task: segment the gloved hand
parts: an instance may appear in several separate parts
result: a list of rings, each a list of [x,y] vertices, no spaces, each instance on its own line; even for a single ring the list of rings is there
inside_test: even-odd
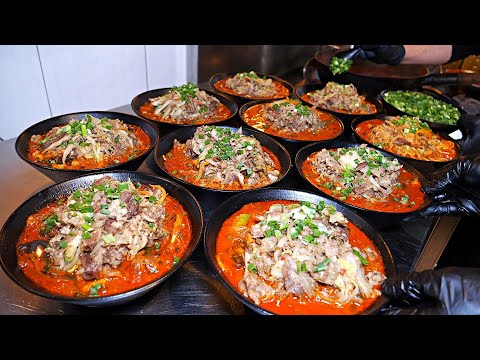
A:
[[[480,153],[480,114],[465,114],[460,117],[458,124],[462,132],[462,138],[458,141],[463,151],[463,155],[467,155],[471,154]]]
[[[359,53],[359,55],[362,59],[369,60],[378,64],[383,64],[396,65],[400,64],[403,59],[405,55],[405,49],[403,45],[358,45],[362,49]]]
[[[395,279],[386,279],[382,285],[382,292],[392,300],[391,307],[382,310],[380,314],[391,315],[453,315],[480,314],[480,268],[473,268],[448,267],[443,269],[429,270],[398,275]]]
[[[428,184],[424,184],[423,189],[426,193],[433,196],[433,201],[428,207],[415,213],[404,220],[411,220],[418,216],[422,217],[448,215],[480,215],[480,153],[475,155],[463,156],[440,170],[435,174],[432,180]]]

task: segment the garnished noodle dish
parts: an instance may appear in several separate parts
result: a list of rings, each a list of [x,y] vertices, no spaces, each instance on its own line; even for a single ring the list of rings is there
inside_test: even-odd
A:
[[[54,127],[45,134],[36,134],[30,137],[28,148],[28,159],[40,165],[56,169],[66,169],[70,170],[93,169],[111,166],[128,161],[144,153],[150,146],[150,140],[147,134],[138,126],[125,123],[118,119],[98,118],[87,114],[82,120],[72,120],[66,125]]]
[[[272,102],[256,104],[248,108],[243,114],[243,121],[253,128],[271,135],[294,140],[313,141],[332,139],[340,135],[343,130],[342,123],[332,115],[326,112],[321,111],[315,108],[302,105],[300,101],[289,99],[288,98]]]
[[[446,139],[433,132],[427,123],[423,122],[416,117],[406,116],[398,116],[392,119],[386,120],[374,119],[361,122],[355,128],[356,133],[366,141],[384,150],[401,156],[419,160],[441,162],[449,161],[455,159],[458,155],[454,142]]]
[[[175,139],[172,149],[165,155],[163,155],[165,168],[172,175],[187,182],[203,187],[227,190],[238,190],[262,187],[270,184],[279,179],[281,167],[279,160],[270,150],[265,147],[253,136],[243,135],[241,127],[236,133],[229,129],[213,126],[202,126],[197,128],[192,138],[183,143]]]
[[[287,97],[290,93],[289,89],[275,79],[264,77],[260,77],[253,71],[248,72],[238,73],[234,76],[217,81],[214,85],[216,89],[228,94],[240,96],[248,98],[265,99],[271,99]]]
[[[349,204],[366,209],[384,212],[393,212],[397,213],[413,211],[421,206],[424,202],[425,196],[421,189],[421,184],[418,178],[406,169],[397,160],[386,157],[377,150],[363,144],[359,147],[324,149],[313,153],[307,157],[302,165],[302,172],[308,181],[325,193]]]
[[[372,241],[362,231],[349,221],[331,205],[325,206],[323,200],[317,204],[284,200],[272,200],[252,203],[245,205],[224,222],[217,237],[216,248],[216,261],[228,283],[247,298],[263,309],[278,314],[357,314],[368,308],[381,294],[380,287],[386,276],[382,257]]]
[[[365,96],[359,95],[357,90],[353,84],[345,85],[333,82],[328,82],[323,89],[312,91],[301,96],[302,100],[319,107],[325,109],[342,113],[361,115],[375,113],[377,110],[375,105],[367,100],[366,100]]]
[[[140,106],[140,113],[144,116],[150,119],[166,123],[195,125],[202,124],[208,124],[223,121],[230,117],[232,114],[229,108],[223,104],[215,97],[198,88],[197,86],[190,82],[179,87],[175,86],[167,93],[158,97],[150,98],[148,102]]]
[[[75,191],[70,195],[59,199],[30,216],[19,239],[17,249],[18,265],[28,278],[41,287],[54,294],[72,297],[81,297],[104,296],[116,294],[140,287],[160,277],[179,261],[192,238],[191,220],[181,204],[167,193],[162,186],[117,181],[107,175],[93,182],[88,188]]]

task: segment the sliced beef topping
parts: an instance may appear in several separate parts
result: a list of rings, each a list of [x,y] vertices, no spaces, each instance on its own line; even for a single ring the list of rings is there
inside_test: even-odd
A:
[[[367,114],[374,113],[376,109],[373,104],[365,101],[365,97],[358,94],[357,90],[353,84],[345,85],[329,81],[323,89],[307,93],[309,100],[317,106],[328,110],[348,112],[361,113]]]
[[[361,249],[352,247],[349,241],[346,218],[331,205],[327,206],[322,202],[316,205],[308,202],[296,204],[273,204],[266,213],[258,217],[258,222],[250,228],[246,237],[247,241],[244,252],[245,272],[239,284],[240,290],[257,304],[276,295],[282,297],[292,295],[302,298],[321,298],[336,304],[342,304],[352,301],[360,303],[371,295],[373,286],[381,283],[385,277],[379,272],[366,272],[362,263],[379,255],[371,248]]]
[[[284,99],[270,103],[264,106],[262,113],[262,117],[269,123],[269,127],[278,131],[282,130],[296,133],[306,131],[315,132],[325,128],[326,126],[325,122],[319,119],[314,109],[303,105],[297,100]]]
[[[277,92],[275,85],[271,78],[262,78],[258,76],[255,72],[251,71],[250,72],[238,73],[233,77],[226,80],[225,86],[233,90],[236,94],[241,95],[248,97],[259,98],[271,98],[276,96]]]
[[[403,166],[399,163],[397,159],[391,159],[386,157],[377,150],[370,148],[364,144],[359,147],[330,149],[321,149],[314,157],[312,164],[322,181],[324,187],[332,189],[345,197],[345,198],[351,194],[358,197],[364,197],[368,199],[384,199],[391,194],[395,186],[399,186],[398,178],[400,174],[400,170]]]
[[[140,210],[138,202],[134,199],[133,192],[131,191],[123,191],[120,197],[121,202],[125,205],[128,211],[128,218],[130,218],[139,214]]]
[[[221,188],[234,182],[244,188],[253,188],[267,185],[277,180],[280,174],[280,170],[268,153],[264,151],[259,141],[253,136],[243,135],[241,127],[236,133],[229,129],[215,126],[199,126],[195,132],[193,137],[182,144],[176,140],[174,146],[181,147],[197,163],[195,171],[195,182],[208,187]]]
[[[52,260],[52,265],[62,270],[81,275],[84,280],[90,281],[103,275],[110,274],[126,259],[132,259],[144,248],[153,245],[154,240],[164,237],[163,222],[165,216],[164,203],[166,194],[164,189],[157,185],[148,185],[134,184],[129,180],[121,182],[106,176],[95,181],[90,188],[75,191],[45,222],[50,235],[49,246],[44,249]],[[57,229],[54,235],[52,229]]]
[[[217,109],[221,103],[217,98],[200,89],[191,82],[179,87],[175,86],[167,94],[157,97],[148,99],[155,108],[154,115],[160,115],[164,118],[170,118],[175,120],[180,123],[190,122],[193,120],[201,120],[215,118]]]

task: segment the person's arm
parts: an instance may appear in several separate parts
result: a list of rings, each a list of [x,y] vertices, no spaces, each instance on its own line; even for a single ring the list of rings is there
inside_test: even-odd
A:
[[[450,61],[452,54],[452,45],[403,45],[405,49],[405,54],[401,64],[444,64]]]
[[[358,45],[363,50],[358,54],[361,58],[366,59],[379,64],[387,64],[391,65],[406,64],[443,64],[465,58],[471,55],[480,55],[480,46],[446,45]]]

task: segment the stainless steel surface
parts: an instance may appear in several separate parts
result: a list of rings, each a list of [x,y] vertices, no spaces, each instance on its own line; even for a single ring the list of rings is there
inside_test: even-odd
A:
[[[253,312],[240,303],[219,282],[210,268],[205,257],[202,243],[182,269],[164,283],[141,298],[127,304],[108,308],[88,308],[65,304],[43,298],[32,294],[19,287],[0,269],[0,314],[154,314],[253,314]],[[411,271],[415,265],[425,268],[433,268],[457,223],[442,219],[438,222],[430,219],[411,222],[394,223],[383,228],[381,232],[392,251],[398,271]],[[17,155],[14,149],[15,139],[0,142],[0,186],[3,191],[2,205],[0,209],[0,226],[2,226],[10,214],[27,198],[41,189],[52,184],[52,181],[22,161]],[[206,222],[211,212],[218,204],[218,200],[209,194],[197,197],[202,206]],[[158,173],[158,169],[151,154],[138,170],[149,173]],[[293,177],[288,182],[278,186],[293,186],[301,188],[300,179]],[[132,114],[131,106],[127,105],[112,110]],[[435,251],[423,250],[428,239],[428,246],[434,246]]]
[[[453,232],[460,221],[460,217],[453,216],[451,217],[443,217],[439,219],[429,236],[414,269],[417,271],[421,271],[435,268],[439,259],[445,248]]]
[[[198,57],[199,55],[198,82],[206,82],[213,75],[217,73],[228,72],[241,72],[253,70],[260,73],[280,76],[295,68],[301,68],[309,58],[313,56],[319,50],[327,46],[325,45],[199,45]]]

